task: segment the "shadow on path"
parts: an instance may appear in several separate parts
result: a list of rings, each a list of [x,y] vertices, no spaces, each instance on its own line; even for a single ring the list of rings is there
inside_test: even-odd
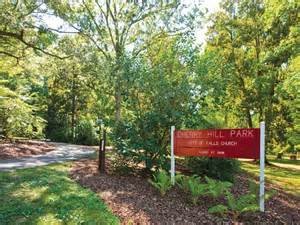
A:
[[[18,159],[0,160],[0,171],[4,171],[31,167],[40,166],[60,162],[72,160],[88,157],[95,152],[95,147],[89,146],[76,145],[63,143],[50,143],[56,146],[54,150],[46,154],[41,155],[37,155],[29,157],[23,157]]]

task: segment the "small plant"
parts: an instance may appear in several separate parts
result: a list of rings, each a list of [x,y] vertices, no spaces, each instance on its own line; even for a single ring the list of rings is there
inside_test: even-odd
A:
[[[212,214],[218,214],[222,216],[226,213],[228,212],[228,207],[224,205],[220,204],[215,206],[214,206],[208,209],[208,212]]]
[[[229,190],[227,190],[225,195],[227,200],[227,205],[223,205],[221,204],[211,207],[208,211],[209,213],[220,214],[222,215],[229,212],[233,215],[233,219],[236,221],[241,214],[242,213],[248,211],[253,212],[258,210],[259,209],[258,204],[258,187],[255,183],[251,182],[250,183],[249,188],[251,193],[243,195],[239,197],[235,197]],[[275,192],[271,191],[265,194],[265,199],[267,200],[268,199],[275,194]]]
[[[178,176],[177,174],[175,178],[176,182],[176,183],[180,189],[181,189],[186,193],[190,192],[189,191],[189,187],[188,182],[189,177],[184,175],[179,174]]]
[[[149,181],[154,187],[158,189],[161,195],[164,196],[168,190],[170,190],[172,186],[170,177],[168,173],[166,171],[162,170],[155,174],[154,173],[153,180],[149,180]]]
[[[242,213],[248,211],[257,211],[258,209],[258,203],[256,200],[256,196],[253,194],[247,194],[237,198],[230,192],[227,192],[226,195],[227,202],[227,206],[220,204],[212,207],[207,211],[210,213],[220,214],[223,215],[223,214],[228,212],[232,213],[234,221],[236,221],[240,215]]]
[[[205,194],[207,190],[207,184],[201,183],[200,184],[199,177],[194,175],[195,176],[187,177],[189,178],[185,181],[187,182],[183,187],[188,189],[188,191],[190,194],[191,200],[194,205],[196,205],[198,200],[200,196],[205,195]]]
[[[224,181],[226,182],[219,181],[206,177],[205,178],[205,179],[207,183],[207,190],[206,194],[215,198],[217,198],[223,195],[229,191],[229,189],[232,185],[232,183],[228,182]]]

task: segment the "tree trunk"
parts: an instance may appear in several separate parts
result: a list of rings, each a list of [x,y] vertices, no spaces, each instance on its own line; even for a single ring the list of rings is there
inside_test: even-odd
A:
[[[120,86],[120,81],[118,80],[116,81],[115,94],[115,120],[116,124],[120,122],[121,120],[121,106],[122,98]]]
[[[246,113],[248,126],[250,128],[254,127],[253,126],[253,125],[250,109],[248,108],[246,109]]]
[[[76,83],[77,75],[75,74],[74,67],[73,69],[72,86],[72,93],[71,102],[72,100],[71,107],[71,129],[72,141],[74,144],[75,140],[75,133],[76,117]]]

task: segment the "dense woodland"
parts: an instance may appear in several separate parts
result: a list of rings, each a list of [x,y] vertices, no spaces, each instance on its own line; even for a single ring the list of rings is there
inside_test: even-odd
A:
[[[148,168],[165,165],[169,150],[170,128],[173,124],[178,128],[217,128],[258,127],[261,120],[266,122],[267,153],[294,152],[300,149],[300,110],[299,0],[260,0],[222,1],[220,10],[211,16],[199,2],[182,4],[179,0],[160,1],[84,0],[80,1],[38,0],[11,1],[1,0],[0,6],[0,128],[2,137],[9,139],[14,137],[45,138],[55,141],[92,145],[98,143],[98,131],[100,123],[104,124],[108,132],[110,144],[116,147],[121,156],[137,162],[144,162]],[[197,30],[206,24],[208,25],[205,44],[200,45],[197,41]],[[54,17],[60,18],[66,24],[61,27],[50,27],[47,21]]]

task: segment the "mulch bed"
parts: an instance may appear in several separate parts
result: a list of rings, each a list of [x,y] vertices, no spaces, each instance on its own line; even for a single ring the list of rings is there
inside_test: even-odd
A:
[[[45,142],[37,141],[19,141],[14,143],[8,142],[0,143],[0,159],[16,159],[21,157],[25,157],[29,156],[36,155],[44,154],[55,149],[54,145]]]
[[[97,170],[97,163],[95,160],[85,159],[74,163],[70,176],[83,186],[89,188],[98,194],[100,198],[104,200],[114,214],[118,216],[123,224],[233,224],[232,216],[218,217],[208,213],[208,208],[217,204],[216,200],[208,198],[201,198],[197,206],[193,206],[187,201],[187,197],[176,187],[171,190],[163,197],[159,195],[158,191],[151,186],[145,177],[137,175],[135,176],[121,176],[110,171],[108,161],[108,174],[99,174]],[[300,224],[300,199],[286,193],[278,189],[276,195],[265,204],[266,212],[263,214],[259,212],[253,213],[248,213],[241,215],[238,222],[245,224]],[[238,195],[247,192],[249,175],[241,174],[237,177],[237,181],[233,188],[233,192]],[[268,185],[267,189],[275,188]]]

